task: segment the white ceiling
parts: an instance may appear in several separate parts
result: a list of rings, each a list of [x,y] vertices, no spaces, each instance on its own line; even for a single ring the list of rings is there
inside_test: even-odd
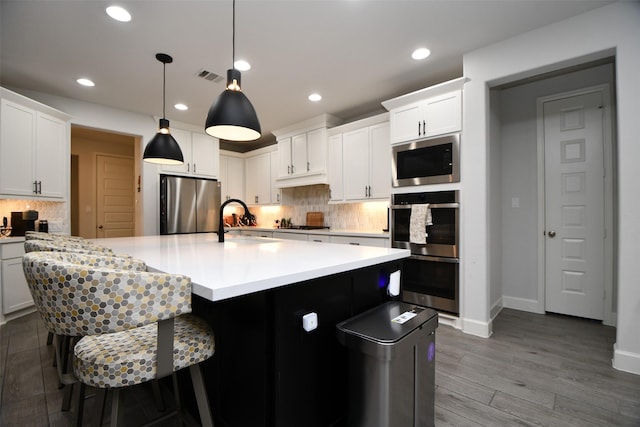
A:
[[[421,1],[395,0],[238,0],[236,4],[236,59],[247,59],[253,68],[242,73],[242,88],[257,110],[264,136],[250,148],[275,142],[270,131],[325,113],[349,120],[384,111],[381,101],[462,75],[462,54],[475,49],[607,4],[611,0],[425,0]],[[204,127],[207,110],[224,88],[224,80],[218,84],[195,77],[202,67],[224,77],[232,61],[232,0],[126,0],[116,2],[128,9],[134,18],[128,23],[117,22],[106,16],[105,9],[112,2],[99,0],[1,0],[0,19],[0,82],[3,87],[33,90],[155,116],[162,116],[162,65],[154,58],[158,51],[172,55],[175,61],[166,67],[167,119]],[[430,58],[418,62],[410,58],[411,51],[422,45],[432,50]],[[92,88],[81,87],[74,81],[80,76],[92,78],[97,84]],[[324,96],[320,103],[310,103],[306,97],[315,90]],[[175,102],[185,102],[190,108],[186,113],[173,109]]]

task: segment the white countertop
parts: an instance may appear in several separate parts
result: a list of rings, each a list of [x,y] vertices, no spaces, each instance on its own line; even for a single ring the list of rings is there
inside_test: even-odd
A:
[[[4,237],[0,238],[0,244],[17,243],[21,243],[25,241],[25,237],[23,236],[18,236],[14,237],[10,236],[8,237]]]
[[[189,275],[194,285],[193,292],[207,300],[216,301],[361,268],[404,258],[410,255],[409,250],[262,238],[250,238],[225,234],[225,243],[218,243],[217,234],[212,233],[96,239],[97,243],[111,248],[118,253],[125,253],[145,261],[150,268],[169,273]]]

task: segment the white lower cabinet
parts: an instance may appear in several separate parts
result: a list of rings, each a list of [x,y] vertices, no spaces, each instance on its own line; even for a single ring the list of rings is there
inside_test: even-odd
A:
[[[240,235],[244,236],[257,237],[269,238],[273,237],[273,232],[267,231],[242,229],[240,233]]]
[[[326,235],[309,234],[308,237],[308,241],[312,242],[323,243],[329,243],[330,241],[330,236]]]
[[[298,233],[282,232],[274,231],[273,233],[273,237],[275,238],[291,240],[306,241],[308,240],[308,235],[303,233]]]
[[[354,236],[330,236],[330,243],[344,244],[355,245],[370,246],[381,247],[388,247],[389,243],[387,238],[364,237]]]
[[[24,245],[21,241],[20,243],[14,243],[0,244],[1,258],[1,277],[0,282],[2,293],[2,310],[5,315],[33,305],[33,300],[27,285],[22,266],[22,257],[24,254]]]

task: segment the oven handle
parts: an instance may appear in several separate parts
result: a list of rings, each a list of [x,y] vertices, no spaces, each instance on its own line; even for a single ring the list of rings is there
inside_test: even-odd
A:
[[[423,255],[413,255],[413,254],[408,258],[412,259],[423,260],[427,261],[442,262],[448,263],[459,264],[459,258],[443,257]]]
[[[457,203],[445,203],[429,204],[429,208],[431,209],[444,208],[459,208],[460,204],[456,202]],[[391,209],[411,209],[412,205],[411,204],[408,204],[404,205],[390,205]]]

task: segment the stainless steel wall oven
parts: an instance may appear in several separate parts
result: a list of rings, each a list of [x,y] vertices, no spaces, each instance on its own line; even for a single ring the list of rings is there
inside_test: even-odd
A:
[[[402,283],[404,301],[457,314],[459,313],[459,206],[458,191],[440,191],[415,193],[393,194],[391,204],[391,239],[392,247],[410,249],[412,255],[405,262]],[[430,219],[425,228],[425,242],[415,243],[411,241],[410,232],[411,215],[416,205],[426,206],[430,212]]]

